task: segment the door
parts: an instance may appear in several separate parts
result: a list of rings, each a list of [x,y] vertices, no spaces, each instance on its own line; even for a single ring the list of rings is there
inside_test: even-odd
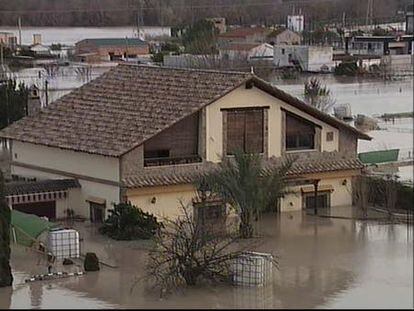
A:
[[[327,215],[330,213],[331,199],[330,192],[326,191],[327,192],[318,192],[317,199],[317,213],[321,215]],[[310,214],[314,214],[314,210],[315,208],[314,204],[315,200],[315,197],[313,193],[308,193],[303,197],[304,209],[305,207],[307,213]]]
[[[105,204],[100,204],[92,202],[90,202],[90,219],[92,223],[103,223],[105,218]]]
[[[49,219],[55,219],[56,217],[56,201],[47,201],[45,202],[40,202],[26,203],[14,204],[13,203],[12,208],[21,212],[29,214],[33,214],[40,217],[46,217]]]

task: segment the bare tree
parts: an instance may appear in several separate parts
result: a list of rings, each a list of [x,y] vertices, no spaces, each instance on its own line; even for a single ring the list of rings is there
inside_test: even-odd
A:
[[[304,98],[305,102],[314,107],[324,112],[328,113],[332,109],[336,102],[336,101],[332,96],[331,92],[326,86],[322,86],[321,82],[317,78],[313,78],[305,82],[304,89]]]
[[[161,293],[168,293],[175,289],[185,286],[192,286],[204,281],[205,282],[215,283],[219,282],[230,283],[232,279],[231,265],[236,258],[245,250],[253,245],[252,242],[243,244],[237,243],[236,238],[229,234],[218,234],[213,231],[207,230],[200,223],[194,219],[189,207],[185,206],[181,203],[182,216],[174,220],[165,219],[164,224],[165,227],[154,237],[155,245],[149,254],[149,260],[147,266],[147,274],[146,279],[151,288],[160,290]]]

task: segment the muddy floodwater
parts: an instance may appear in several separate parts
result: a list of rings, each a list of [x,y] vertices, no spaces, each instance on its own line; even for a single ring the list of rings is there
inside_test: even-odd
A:
[[[257,247],[257,251],[270,252],[279,256],[279,270],[274,269],[272,284],[259,288],[224,286],[191,288],[163,299],[146,291],[142,282],[136,281],[145,273],[146,249],[149,242],[117,242],[103,237],[97,233],[96,228],[86,225],[79,226],[82,238],[82,252],[93,251],[108,265],[101,267],[101,271],[90,273],[84,276],[51,281],[24,283],[24,279],[33,274],[46,272],[45,262],[39,256],[20,247],[12,247],[12,264],[15,280],[13,288],[0,288],[0,308],[110,308],[114,307],[130,308],[134,307],[147,308],[413,308],[413,228],[402,224],[387,224],[376,222],[362,222],[356,220],[307,216],[300,212],[289,212],[276,216],[266,216],[258,224],[262,243]],[[351,209],[347,207],[339,210],[341,215],[351,215]],[[76,265],[69,268],[74,271],[83,269]]]

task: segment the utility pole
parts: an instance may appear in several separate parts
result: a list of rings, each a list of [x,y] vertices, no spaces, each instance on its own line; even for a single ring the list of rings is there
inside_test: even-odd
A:
[[[48,82],[46,78],[45,81],[45,107],[47,107],[49,103],[48,92]]]
[[[21,17],[18,17],[18,23],[19,39],[19,47],[21,51],[22,48],[22,42],[21,27]]]
[[[366,0],[368,1],[367,6],[366,18],[366,22],[367,28],[369,28],[373,21],[373,0]]]
[[[138,0],[137,5],[137,14],[136,18],[137,36],[140,40],[141,38],[140,36],[141,28],[143,25],[143,19],[142,8],[142,4],[141,0]]]
[[[126,35],[125,39],[126,47],[126,52],[125,55],[126,53],[125,57],[126,55],[125,59],[126,57],[126,62],[128,62],[128,38]]]

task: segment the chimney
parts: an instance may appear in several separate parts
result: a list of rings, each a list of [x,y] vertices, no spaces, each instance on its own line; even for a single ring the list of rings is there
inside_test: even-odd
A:
[[[37,45],[38,44],[40,45],[42,40],[41,39],[41,34],[33,34],[33,45]]]
[[[40,99],[39,90],[35,85],[32,85],[29,89],[29,93],[27,103],[27,115],[29,116],[33,116],[41,112],[41,103]]]

